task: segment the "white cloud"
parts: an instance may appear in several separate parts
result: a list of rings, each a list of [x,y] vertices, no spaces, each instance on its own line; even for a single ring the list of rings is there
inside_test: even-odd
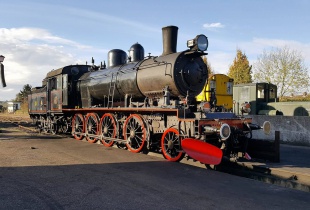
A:
[[[219,23],[205,23],[204,25],[203,23],[203,28],[210,30],[218,28],[224,28],[225,26],[223,24]]]
[[[36,43],[36,44],[45,43],[61,45],[66,45],[78,48],[88,48],[88,46],[82,45],[70,40],[55,36],[49,33],[47,30],[38,28],[13,28],[9,29],[5,28],[0,28],[0,40],[1,40],[6,43],[13,44],[24,44],[25,42]]]
[[[3,63],[5,67],[5,76],[7,87],[5,88],[0,87],[0,101],[9,100],[14,99],[17,93],[22,89],[25,84],[29,84],[34,87],[40,86],[43,79],[49,71],[67,65],[79,63],[85,63],[86,60],[90,60],[92,56],[101,55],[107,51],[103,50],[99,50],[89,46],[83,45],[73,41],[56,36],[46,30],[38,28],[13,28],[9,29],[5,28],[0,28],[0,44],[1,54],[5,56],[5,59]]]

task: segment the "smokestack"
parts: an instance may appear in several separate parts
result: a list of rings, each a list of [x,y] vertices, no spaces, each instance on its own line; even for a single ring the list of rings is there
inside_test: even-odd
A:
[[[167,26],[162,28],[163,42],[163,54],[161,55],[167,55],[172,53],[176,53],[177,43],[177,39],[178,27],[174,26]]]

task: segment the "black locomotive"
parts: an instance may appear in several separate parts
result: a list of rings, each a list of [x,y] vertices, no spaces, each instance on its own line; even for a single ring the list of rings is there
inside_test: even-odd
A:
[[[60,132],[71,132],[75,139],[80,140],[85,137],[90,142],[101,141],[106,147],[115,144],[119,147],[126,148],[133,152],[143,152],[154,151],[161,152],[165,158],[171,161],[180,161],[186,154],[191,157],[207,164],[218,164],[221,160],[223,154],[228,157],[236,157],[239,152],[246,153],[247,142],[251,137],[252,129],[260,129],[259,125],[253,125],[250,118],[237,117],[232,113],[212,113],[209,101],[196,102],[195,98],[202,90],[208,78],[207,68],[202,59],[208,46],[208,38],[204,35],[198,35],[193,39],[186,42],[189,49],[176,53],[178,27],[174,26],[163,27],[163,54],[159,56],[145,56],[143,47],[137,43],[131,46],[128,57],[124,51],[117,49],[111,50],[108,54],[108,63],[99,66],[91,65],[71,65],[49,72],[43,82],[42,87],[34,88],[28,98],[29,106],[29,113],[39,128],[47,132],[55,133]],[[267,122],[264,127],[267,132],[270,126]]]

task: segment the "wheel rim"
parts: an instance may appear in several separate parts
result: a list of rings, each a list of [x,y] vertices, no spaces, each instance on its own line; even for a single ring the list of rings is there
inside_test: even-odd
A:
[[[178,162],[183,159],[183,158],[185,154],[180,150],[182,150],[179,136],[179,132],[175,129],[174,128],[170,128],[166,130],[162,136],[161,143],[162,152],[164,157],[168,160],[174,162]]]
[[[76,114],[73,119],[72,124],[72,131],[73,135],[76,140],[80,140],[83,139],[84,135],[85,126],[85,122],[82,114]],[[81,133],[79,134],[75,134],[75,132]]]
[[[139,115],[133,114],[134,115],[130,115],[126,120],[124,126],[124,139],[128,141],[127,146],[130,151],[136,153],[140,152],[142,150],[146,140],[146,133],[145,124],[143,120]]]
[[[86,134],[97,135],[98,133],[98,118],[96,114],[94,113],[88,113],[86,117]],[[87,141],[91,143],[95,143],[98,139],[99,138],[93,137],[91,137],[87,135],[86,136]]]
[[[107,140],[103,138],[106,137],[115,138],[116,136],[117,127],[116,124],[114,116],[111,114],[107,113],[103,115],[100,121],[100,130],[99,132],[101,136],[102,134],[102,139],[101,141],[105,146],[110,147],[113,145],[114,141],[110,140]]]

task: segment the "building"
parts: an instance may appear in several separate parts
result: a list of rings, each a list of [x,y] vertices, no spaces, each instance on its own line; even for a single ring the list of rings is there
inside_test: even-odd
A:
[[[8,113],[15,113],[16,110],[20,110],[21,106],[21,103],[19,102],[7,102],[8,106]]]

